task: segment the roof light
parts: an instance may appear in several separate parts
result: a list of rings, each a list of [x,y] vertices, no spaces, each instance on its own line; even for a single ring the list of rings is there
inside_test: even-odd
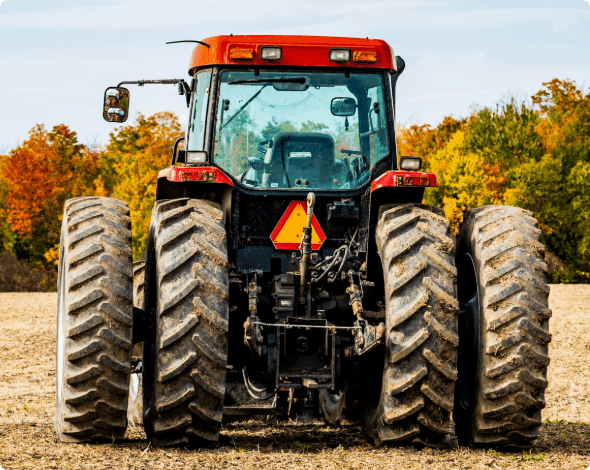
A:
[[[355,51],[353,54],[353,61],[356,62],[373,63],[377,61],[377,53],[373,51]]]
[[[279,47],[261,47],[261,58],[265,60],[274,61],[281,60],[282,56],[282,49]]]
[[[337,62],[346,62],[350,61],[350,50],[348,49],[330,49],[329,54],[329,60]]]
[[[422,160],[420,157],[408,156],[401,156],[400,159],[400,169],[407,171],[419,171],[421,167]]]
[[[245,49],[235,48],[230,51],[230,58],[234,60],[252,60],[254,57],[254,50],[252,49]]]

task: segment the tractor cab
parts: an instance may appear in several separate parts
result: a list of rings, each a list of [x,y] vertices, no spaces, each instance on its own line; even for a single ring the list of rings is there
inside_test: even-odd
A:
[[[391,158],[392,151],[388,129],[392,127],[393,116],[387,113],[394,108],[385,106],[386,99],[384,89],[390,81],[389,73],[372,72],[321,71],[303,68],[299,71],[253,69],[247,70],[221,70],[219,76],[217,108],[215,112],[216,121],[211,160],[240,184],[257,189],[292,189],[321,191],[357,189],[367,183],[371,165],[384,158]],[[199,127],[205,124],[192,112],[186,148],[197,151]],[[266,176],[261,179],[255,178],[260,172]],[[198,74],[196,80],[203,76],[207,79],[206,73]],[[192,98],[198,102],[199,96]]]

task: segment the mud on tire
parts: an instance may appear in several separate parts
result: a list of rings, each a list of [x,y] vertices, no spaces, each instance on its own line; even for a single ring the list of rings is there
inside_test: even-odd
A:
[[[428,441],[438,441],[449,432],[450,413],[453,406],[453,391],[456,378],[456,354],[458,345],[457,324],[458,304],[456,298],[456,269],[454,263],[454,243],[450,237],[449,224],[441,209],[418,204],[387,205],[380,209],[376,234],[376,242],[384,273],[386,309],[386,340],[384,364],[380,363],[382,355],[367,359],[363,369],[366,373],[364,389],[365,395],[365,423],[368,434],[376,444],[413,440],[418,443]]]
[[[457,264],[459,271],[459,300],[462,308],[461,317],[459,367],[454,416],[460,445],[504,446],[528,447],[538,435],[538,429],[541,424],[541,409],[545,406],[544,391],[547,387],[548,345],[551,339],[548,324],[551,313],[548,307],[547,265],[543,262],[545,247],[540,241],[541,232],[537,227],[537,222],[529,211],[509,206],[488,206],[466,211],[457,244]]]
[[[155,343],[152,350],[155,357],[155,369],[151,372],[144,368],[144,395],[146,391],[145,381],[152,381],[143,400],[149,408],[146,431],[156,445],[199,444],[217,441],[223,414],[228,343],[229,286],[227,255],[227,240],[222,211],[213,203],[201,200],[176,199],[156,202],[152,215],[151,242],[148,246],[148,270],[156,269],[153,277],[157,294],[157,325]],[[143,305],[149,308],[150,290],[155,287],[146,285],[147,302]],[[151,350],[144,345],[144,364],[151,360],[145,354]]]
[[[126,417],[131,366],[132,295],[132,257],[129,209],[126,203],[115,199],[100,197],[83,197],[68,200],[65,205],[61,234],[58,285],[56,364],[56,408],[54,424],[59,439],[64,442],[78,442],[122,438],[127,426]]]

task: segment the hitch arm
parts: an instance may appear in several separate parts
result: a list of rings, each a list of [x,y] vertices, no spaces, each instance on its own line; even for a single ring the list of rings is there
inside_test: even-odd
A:
[[[307,218],[306,225],[303,230],[302,247],[302,255],[300,269],[301,278],[300,283],[300,303],[304,304],[306,297],[306,291],[309,283],[310,273],[311,244],[312,227],[313,211],[315,203],[315,194],[311,191],[307,197]]]

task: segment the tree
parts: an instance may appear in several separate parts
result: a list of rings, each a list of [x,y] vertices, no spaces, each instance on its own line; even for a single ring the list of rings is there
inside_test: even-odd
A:
[[[7,155],[0,155],[0,252],[4,251],[6,244],[6,234],[9,229],[8,224],[6,220],[7,216],[7,208],[6,197],[8,190],[8,181],[4,175],[4,172],[9,162]]]
[[[181,128],[177,116],[169,112],[161,112],[149,117],[139,114],[134,124],[125,126],[110,134],[110,139],[105,151],[101,152],[100,161],[102,165],[103,176],[101,180],[105,182],[103,187],[107,190],[112,186],[112,196],[128,202],[131,212],[134,258],[138,259],[145,251],[146,247],[152,208],[155,201],[156,187],[158,172],[170,165],[173,145],[181,133]],[[105,169],[112,173],[105,173]]]
[[[479,152],[468,151],[465,146],[465,132],[460,130],[455,132],[445,146],[435,153],[431,158],[431,166],[430,170],[438,175],[439,186],[426,192],[425,197],[425,203],[445,208],[445,213],[451,224],[451,230],[457,232],[465,210],[476,207],[489,204],[498,204],[502,202],[505,178],[500,172],[499,165],[487,163]]]
[[[549,188],[552,205],[546,225],[551,229],[544,231],[544,240],[555,253],[565,261],[566,265],[565,281],[590,280],[590,233],[589,228],[590,214],[588,210],[590,187],[587,179],[590,171],[590,93],[578,87],[574,81],[555,79],[542,85],[545,87],[533,96],[533,102],[537,107],[541,120],[537,127],[537,132],[542,140],[546,159],[554,162],[557,169],[553,174],[547,176],[546,184]]]
[[[6,229],[4,233],[4,244],[18,259],[25,259],[34,264],[46,264],[55,260],[56,248],[59,243],[61,217],[64,203],[67,199],[78,196],[92,195],[94,191],[93,181],[98,175],[98,155],[78,142],[76,133],[64,125],[55,126],[50,133],[41,125],[37,125],[30,131],[28,139],[10,154],[1,171],[4,179]]]
[[[396,130],[397,136],[398,154],[401,156],[417,156],[423,159],[422,171],[429,171],[432,158],[437,151],[443,148],[456,132],[465,128],[467,119],[458,120],[451,116],[446,116],[443,120],[436,128],[432,128],[429,124],[420,125],[411,125],[409,128],[404,125],[398,125]]]
[[[485,107],[476,111],[469,120],[465,144],[468,151],[476,151],[480,152],[485,161],[491,164],[499,163],[501,172],[506,175],[507,185],[512,186],[518,183],[514,173],[520,165],[532,160],[540,160],[544,153],[542,140],[536,131],[540,118],[537,112],[525,102],[518,102],[514,97],[498,104],[495,109]]]

